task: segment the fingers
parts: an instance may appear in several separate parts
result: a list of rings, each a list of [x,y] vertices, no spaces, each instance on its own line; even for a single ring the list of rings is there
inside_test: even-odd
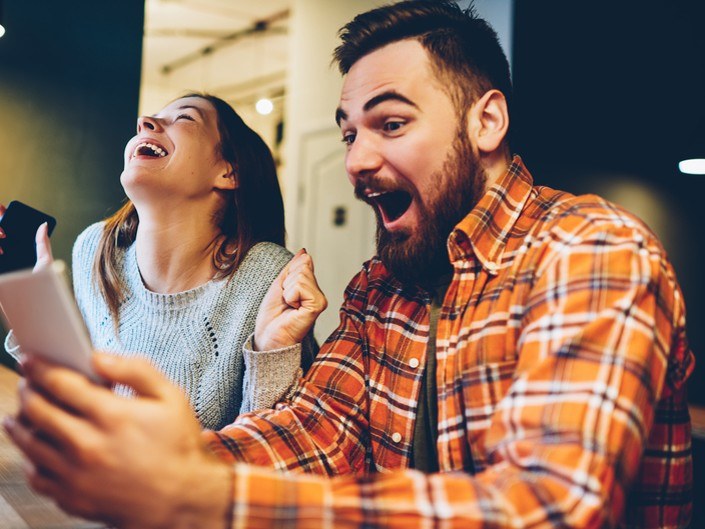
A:
[[[22,366],[26,378],[32,390],[45,396],[46,403],[51,409],[37,416],[37,422],[44,429],[43,421],[51,419],[50,415],[56,410],[64,409],[66,414],[72,412],[77,415],[104,421],[104,411],[109,408],[113,395],[108,389],[93,383],[84,376],[76,371],[44,361],[32,354],[26,354],[23,359]],[[38,411],[43,412],[40,401]]]
[[[39,493],[51,497],[63,509],[73,514],[88,516],[92,512],[82,499],[83,495],[76,492],[71,479],[67,482],[62,480],[72,475],[73,464],[65,452],[45,441],[33,429],[8,416],[3,422],[4,429],[15,444],[27,458],[24,463],[23,469],[28,482],[33,489]]]
[[[125,358],[103,353],[96,353],[93,358],[93,364],[97,373],[111,383],[122,384],[133,388],[138,395],[143,397],[159,399],[167,397],[177,391],[176,387],[167,380],[165,376],[146,360],[141,358]]]
[[[298,251],[285,267],[286,273],[285,275],[289,275],[295,273],[303,268],[309,268],[313,274],[313,261],[311,257],[304,248],[303,248]]]
[[[285,301],[290,307],[295,308],[303,307],[317,314],[323,311],[327,306],[327,301],[317,282],[314,273],[313,259],[302,249],[291,261],[288,268],[287,274],[282,283],[282,294]]]
[[[40,269],[48,267],[53,261],[53,256],[48,234],[48,225],[45,221],[38,229],[35,237],[37,260],[34,269],[36,271]]]
[[[60,473],[66,470],[68,465],[66,455],[62,453],[60,449],[49,443],[28,425],[21,422],[12,417],[6,417],[3,422],[3,426],[7,434],[24,455],[32,461],[32,467],[27,474],[36,473],[36,467],[47,469],[53,473]]]

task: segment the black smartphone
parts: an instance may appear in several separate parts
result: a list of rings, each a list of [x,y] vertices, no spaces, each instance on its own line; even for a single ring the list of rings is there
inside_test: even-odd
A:
[[[48,225],[48,234],[51,235],[56,224],[56,219],[47,214],[18,201],[12,201],[7,207],[6,211],[0,220],[0,226],[6,235],[5,239],[0,239],[0,243],[3,253],[0,257],[0,273],[8,272],[33,267],[36,262],[36,251],[35,238],[37,230],[45,221]]]

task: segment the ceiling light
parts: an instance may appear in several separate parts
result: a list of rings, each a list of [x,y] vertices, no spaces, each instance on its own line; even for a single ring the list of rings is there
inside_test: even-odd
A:
[[[6,31],[4,26],[3,23],[3,9],[2,0],[0,0],[0,38],[4,35]]]
[[[255,107],[257,112],[262,115],[268,115],[272,112],[274,107],[273,103],[270,99],[266,98],[261,98],[256,102]]]
[[[680,161],[678,165],[679,169],[682,173],[691,174],[705,175],[705,158],[693,158]]]

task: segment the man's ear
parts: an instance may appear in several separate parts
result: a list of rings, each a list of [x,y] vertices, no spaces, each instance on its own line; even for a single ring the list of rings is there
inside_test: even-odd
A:
[[[223,169],[218,174],[214,183],[214,188],[222,190],[233,190],[238,188],[239,182],[237,174],[230,163],[223,162]]]
[[[489,155],[499,150],[502,146],[509,127],[509,117],[506,99],[503,93],[495,89],[491,89],[478,99],[469,110],[468,132],[480,155]]]

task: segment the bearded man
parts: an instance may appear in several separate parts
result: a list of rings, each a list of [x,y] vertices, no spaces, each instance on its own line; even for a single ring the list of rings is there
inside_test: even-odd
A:
[[[22,390],[21,420],[6,422],[10,435],[31,460],[30,482],[71,512],[126,527],[330,527],[597,528],[608,527],[679,528],[689,525],[692,470],[685,384],[694,362],[686,343],[683,298],[661,245],[641,220],[599,197],[573,195],[537,186],[519,156],[512,156],[508,140],[511,89],[507,61],[490,26],[451,1],[406,1],[361,14],[343,28],[335,56],[345,78],[336,118],[347,150],[346,169],[357,196],[374,207],[378,222],[378,253],[348,285],[340,321],[309,372],[274,409],[243,415],[222,431],[202,434],[175,389],[141,362],[97,356],[96,368],[105,379],[133,386],[140,397],[127,403],[71,372],[34,360],[25,365],[30,385]],[[313,281],[292,292],[285,273],[269,292],[261,308],[250,350],[297,347],[322,296]]]

